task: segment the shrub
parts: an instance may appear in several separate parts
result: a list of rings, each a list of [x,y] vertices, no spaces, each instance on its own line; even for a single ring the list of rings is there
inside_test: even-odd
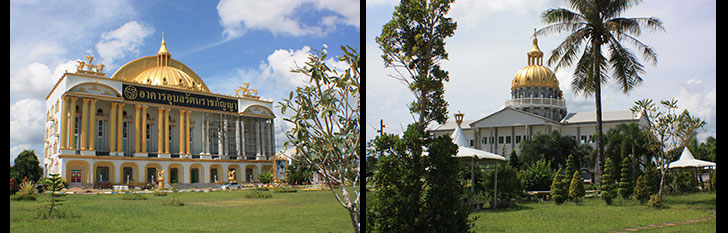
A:
[[[14,177],[10,177],[10,194],[13,194],[17,192],[18,191],[18,187],[17,185]]]
[[[660,208],[664,207],[663,203],[661,201],[659,197],[658,199],[658,194],[654,194],[650,196],[649,201],[649,205],[655,208]]]
[[[509,202],[510,200],[521,196],[522,191],[520,187],[520,182],[516,168],[504,163],[498,165],[498,179],[497,183],[499,204],[501,200],[502,201]],[[495,169],[493,168],[487,170],[482,181],[484,191],[486,195],[491,197],[491,200],[494,192],[494,183]]]
[[[297,192],[297,189],[293,187],[277,187],[273,189],[272,189],[274,193],[278,193],[293,192]]]
[[[128,194],[122,195],[122,200],[146,200],[148,199],[144,196],[138,193],[131,193],[133,194]]]
[[[266,172],[261,172],[259,176],[259,180],[264,184],[269,184],[273,182],[273,174],[269,172],[265,171]]]
[[[265,191],[254,190],[252,191],[248,191],[244,193],[244,197],[247,198],[272,198],[272,193]]]
[[[612,201],[617,195],[616,184],[615,185],[614,175],[616,171],[610,158],[605,158],[604,172],[600,189],[601,189],[601,195],[607,204],[607,205],[611,205]]]
[[[580,199],[584,197],[585,193],[583,182],[579,174],[579,171],[575,171],[572,176],[570,184],[568,198],[578,203]]]
[[[37,191],[36,190],[32,181],[26,181],[21,184],[21,185],[19,190],[12,199],[17,201],[24,200],[31,200],[35,201],[37,197],[36,196]]]
[[[568,189],[564,187],[566,185],[563,181],[565,176],[562,171],[562,169],[559,169],[554,177],[553,181],[551,185],[551,194],[552,198],[555,202],[558,205],[562,204],[567,198],[568,194]]]
[[[632,172],[631,159],[626,155],[622,162],[621,167],[621,177],[618,186],[619,186],[618,191],[619,195],[624,199],[628,199],[630,195],[632,195],[633,190],[634,190],[632,178]]]
[[[551,162],[546,162],[545,158],[538,161],[538,162],[528,165],[521,178],[521,186],[524,190],[529,191],[538,191],[549,190],[551,182],[553,179],[554,175],[551,169]]]
[[[639,200],[641,204],[645,204],[648,200],[650,196],[650,194],[649,189],[646,183],[646,178],[644,175],[638,177],[634,192],[635,199]]]

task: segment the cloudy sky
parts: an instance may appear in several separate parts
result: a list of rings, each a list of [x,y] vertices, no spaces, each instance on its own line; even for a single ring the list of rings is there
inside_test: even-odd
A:
[[[540,21],[540,14],[550,8],[569,8],[565,2],[554,0],[457,0],[448,14],[459,24],[453,38],[446,39],[446,49],[449,53],[449,61],[443,61],[441,65],[450,72],[450,82],[445,84],[445,98],[449,103],[450,120],[453,112],[464,112],[466,119],[479,119],[503,108],[510,95],[511,82],[517,71],[527,65],[527,52],[531,49],[533,28],[541,28],[547,26]],[[679,100],[680,111],[685,108],[708,123],[699,136],[700,141],[709,135],[716,136],[716,0],[683,1],[679,0],[651,0],[631,8],[622,15],[626,17],[656,17],[662,20],[666,31],[644,32],[638,39],[647,45],[652,46],[658,55],[658,63],[655,67],[641,59],[647,73],[642,76],[645,82],[627,95],[623,94],[613,82],[602,88],[602,111],[615,111],[628,110],[636,100],[647,98],[657,101],[674,98]],[[382,53],[374,40],[381,32],[382,26],[391,19],[394,6],[400,1],[390,0],[367,0],[366,5],[366,94],[366,136],[367,140],[373,139],[379,126],[379,120],[384,119],[386,133],[401,133],[413,119],[405,106],[414,98],[405,85],[386,75],[396,73],[391,69],[384,69],[381,57]],[[568,112],[595,112],[594,99],[573,93],[570,83],[573,66],[555,72],[565,97]],[[539,37],[539,46],[547,57],[567,34],[551,34]]]
[[[334,58],[342,55],[338,45],[348,45],[360,51],[360,3],[356,0],[291,0],[259,1],[255,0],[179,1],[138,0],[134,1],[55,1],[11,0],[10,8],[10,162],[24,149],[34,149],[38,157],[42,159],[45,118],[45,98],[53,86],[66,70],[75,71],[75,60],[83,60],[85,55],[95,56],[95,64],[105,64],[108,78],[122,65],[137,58],[155,55],[159,48],[163,31],[172,58],[186,64],[204,80],[212,92],[233,95],[236,88],[248,81],[261,97],[275,100],[274,105],[303,82],[300,76],[287,72],[297,64],[302,65],[309,54],[328,45],[329,64],[338,65]],[[277,147],[286,139],[282,132],[290,127],[282,122],[279,109],[275,109]]]

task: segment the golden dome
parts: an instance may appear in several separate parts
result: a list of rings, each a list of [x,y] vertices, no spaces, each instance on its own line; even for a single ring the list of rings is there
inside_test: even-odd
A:
[[[559,89],[559,83],[554,73],[546,67],[542,65],[543,59],[543,53],[538,46],[538,41],[535,35],[536,29],[534,29],[533,48],[527,53],[528,57],[528,65],[517,72],[517,73],[512,81],[512,90],[517,88],[531,86],[539,86]]]
[[[124,65],[112,75],[111,79],[134,83],[182,89],[210,93],[209,89],[197,74],[184,64],[171,58],[171,54],[167,49],[164,35],[162,41],[159,51],[156,56],[150,56],[137,59]]]

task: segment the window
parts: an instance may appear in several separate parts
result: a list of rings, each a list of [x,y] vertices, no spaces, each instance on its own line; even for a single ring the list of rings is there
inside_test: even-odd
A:
[[[498,142],[499,144],[503,144],[504,140],[504,137],[503,136],[499,136],[498,138]]]
[[[509,144],[511,143],[511,136],[506,136],[506,143]]]
[[[515,137],[515,143],[520,143],[521,139],[521,137],[522,136],[518,135],[516,136]]]
[[[473,140],[469,140],[469,143],[472,148],[473,145]]]
[[[483,144],[487,144],[487,137],[482,137],[481,142]]]
[[[581,139],[581,143],[586,143],[587,137],[586,135],[582,135],[580,139]]]

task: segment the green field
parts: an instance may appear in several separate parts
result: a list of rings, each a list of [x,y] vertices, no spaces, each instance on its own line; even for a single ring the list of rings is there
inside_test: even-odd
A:
[[[695,193],[697,194],[674,195],[667,195],[663,197],[665,204],[669,207],[662,209],[656,209],[640,205],[638,201],[617,199],[613,206],[607,206],[602,199],[591,199],[585,200],[579,205],[568,202],[559,206],[552,202],[536,203],[519,203],[516,208],[506,210],[474,212],[471,216],[478,216],[474,231],[479,232],[593,232],[624,231],[620,229],[631,228],[636,229],[641,226],[645,227],[651,224],[658,225],[665,223],[675,223],[686,220],[704,218],[711,215],[711,211],[716,209],[716,193]],[[715,219],[706,222],[692,223],[651,229],[652,232],[716,232]]]
[[[688,222],[688,220],[701,220],[711,216],[716,209],[716,193],[693,193],[695,194],[672,195],[664,195],[663,202],[668,206],[659,210],[640,204],[635,200],[616,199],[613,205],[607,206],[602,199],[587,199],[578,204],[567,202],[561,205],[556,205],[553,201],[543,202],[533,202],[517,203],[514,208],[499,210],[483,210],[472,213],[470,217],[477,217],[473,231],[479,232],[630,232],[624,229],[639,229],[639,232],[716,232],[716,218],[709,218],[705,221]],[[368,196],[370,204],[374,193],[368,192]],[[674,224],[674,226],[668,226],[664,223]],[[647,227],[642,230],[638,227]]]
[[[63,219],[43,220],[35,220],[39,205],[50,199],[48,195],[39,196],[38,201],[10,201],[10,232],[351,232],[352,228],[348,213],[344,208],[340,206],[330,191],[310,191],[304,192],[300,191],[295,193],[273,193],[273,198],[255,199],[248,199],[243,196],[246,191],[176,193],[177,198],[184,202],[184,206],[165,206],[162,202],[172,200],[171,193],[166,196],[155,196],[151,194],[143,194],[148,200],[122,200],[122,194],[106,195],[70,195],[60,198],[65,200],[60,208],[68,212],[72,216]]]

